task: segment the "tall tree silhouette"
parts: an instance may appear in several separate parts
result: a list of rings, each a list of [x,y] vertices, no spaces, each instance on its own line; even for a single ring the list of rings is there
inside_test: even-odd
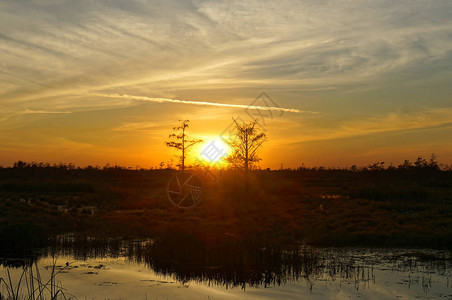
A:
[[[229,145],[232,147],[233,151],[225,160],[237,167],[244,169],[246,173],[254,164],[258,163],[261,159],[258,157],[257,152],[262,145],[267,139],[266,134],[257,127],[257,119],[252,122],[246,123],[240,123],[233,119],[235,124],[234,133],[234,137],[228,141]]]
[[[169,141],[164,143],[169,147],[178,149],[181,153],[178,156],[180,163],[179,165],[182,171],[185,169],[185,163],[186,157],[190,149],[189,148],[198,143],[203,141],[199,139],[188,140],[186,132],[189,127],[189,120],[178,120],[182,123],[179,126],[173,127],[173,130],[178,132],[178,134],[170,134],[169,137],[174,139],[177,141]]]

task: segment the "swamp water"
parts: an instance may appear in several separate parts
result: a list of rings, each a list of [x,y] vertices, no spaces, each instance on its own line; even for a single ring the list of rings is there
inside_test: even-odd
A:
[[[301,245],[288,248],[278,247],[257,247],[251,243],[226,243],[221,246],[212,246],[197,240],[186,240],[176,237],[155,241],[125,241],[105,239],[77,238],[69,235],[55,240],[55,246],[18,256],[17,253],[3,251],[0,255],[0,277],[6,280],[0,286],[0,295],[8,295],[7,284],[11,277],[12,286],[17,287],[24,269],[32,271],[45,281],[55,274],[55,285],[63,290],[66,298],[73,297],[79,299],[297,299],[341,299],[345,298],[380,299],[452,299],[452,254],[448,251],[421,249],[319,248]],[[27,282],[23,279],[18,294],[27,295]]]

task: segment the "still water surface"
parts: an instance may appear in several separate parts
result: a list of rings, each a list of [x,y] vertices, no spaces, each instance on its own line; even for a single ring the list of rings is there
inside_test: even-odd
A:
[[[49,278],[54,261],[60,273],[56,276],[68,295],[73,295],[79,299],[258,299],[343,299],[347,298],[378,299],[452,299],[452,260],[450,252],[424,249],[314,248],[302,245],[289,248],[277,248],[256,247],[251,244],[228,244],[214,247],[198,242],[174,239],[159,242],[151,241],[121,241],[86,239],[82,241],[65,237],[53,247],[42,250],[25,261],[9,254],[0,259],[0,277],[6,278],[8,269],[13,279],[17,282],[24,264],[34,264],[40,270],[42,279]]]

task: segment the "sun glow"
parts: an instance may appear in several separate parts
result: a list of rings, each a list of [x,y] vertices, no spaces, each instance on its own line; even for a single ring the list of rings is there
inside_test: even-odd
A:
[[[224,161],[223,159],[229,154],[231,150],[229,146],[224,141],[219,138],[213,138],[206,141],[202,147],[200,153],[201,156],[204,161],[209,163],[213,165],[223,163]]]

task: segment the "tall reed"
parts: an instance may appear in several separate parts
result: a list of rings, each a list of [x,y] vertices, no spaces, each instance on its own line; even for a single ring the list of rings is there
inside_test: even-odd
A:
[[[77,299],[76,297],[68,293],[62,286],[61,282],[56,280],[57,275],[69,267],[69,264],[61,268],[57,267],[55,258],[53,257],[50,277],[47,281],[42,277],[40,271],[36,262],[24,266],[21,274],[17,282],[14,282],[9,268],[6,269],[6,277],[0,277],[0,300],[44,300],[51,299],[49,300],[68,299]]]

